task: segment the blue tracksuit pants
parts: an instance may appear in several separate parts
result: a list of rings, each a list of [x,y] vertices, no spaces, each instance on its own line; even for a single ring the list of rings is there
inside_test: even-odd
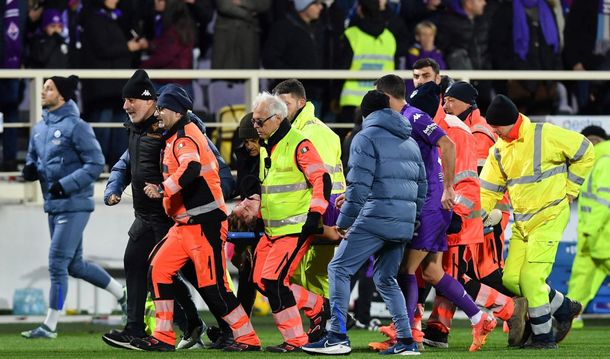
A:
[[[84,229],[90,216],[90,212],[64,212],[66,213],[49,214],[48,220],[51,237],[51,243],[49,253],[49,269],[51,281],[50,296],[50,309],[62,310],[67,293],[68,287],[68,275],[85,280],[90,283],[101,288],[106,288],[110,282],[111,278],[107,272],[96,264],[83,261],[82,239]]]

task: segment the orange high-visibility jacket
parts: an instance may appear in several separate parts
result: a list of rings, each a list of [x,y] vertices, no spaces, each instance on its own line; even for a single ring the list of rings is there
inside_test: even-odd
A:
[[[188,118],[182,118],[169,131],[163,158],[163,171],[164,181],[162,185],[164,190],[163,205],[167,215],[179,223],[185,224],[204,223],[205,221],[222,220],[226,219],[226,207],[222,193],[218,171],[219,165],[204,136],[197,126],[189,121]]]
[[[484,165],[489,153],[489,149],[494,145],[498,137],[482,115],[481,114],[479,109],[474,109],[464,122],[470,129],[475,139],[478,167],[482,168]],[[502,227],[506,228],[510,214],[510,201],[507,192],[504,196],[497,204],[495,208],[500,209],[503,213]]]
[[[434,120],[446,132],[450,139],[454,142],[456,147],[455,178],[454,189],[456,193],[456,204],[453,211],[462,218],[462,230],[458,233],[447,236],[449,245],[463,245],[483,242],[483,225],[481,217],[481,211],[480,188],[477,171],[477,156],[474,137],[469,128],[457,117],[453,115],[448,115],[442,116],[437,113]]]

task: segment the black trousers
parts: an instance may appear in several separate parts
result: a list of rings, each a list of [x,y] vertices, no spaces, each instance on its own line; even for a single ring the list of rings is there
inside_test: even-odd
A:
[[[150,265],[150,255],[155,245],[163,239],[174,223],[169,220],[165,221],[164,218],[156,220],[147,220],[137,216],[129,231],[129,239],[124,256],[124,264],[126,280],[128,312],[126,330],[138,336],[144,336],[145,332],[144,318],[145,306],[148,290],[148,273]],[[172,285],[177,305],[175,309],[175,322],[183,332],[191,329],[199,323],[197,310],[184,279],[177,275]],[[186,262],[186,270],[194,274],[194,268],[191,262]]]

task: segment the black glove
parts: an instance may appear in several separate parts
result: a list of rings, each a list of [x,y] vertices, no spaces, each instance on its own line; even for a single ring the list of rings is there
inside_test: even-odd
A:
[[[61,184],[57,181],[50,186],[49,192],[53,198],[61,198],[66,196],[64,189]]]
[[[322,215],[317,212],[309,212],[306,220],[304,225],[303,225],[301,234],[306,237],[316,234],[323,234],[324,230],[322,222]]]
[[[23,178],[27,181],[35,181],[39,179],[37,169],[37,167],[35,163],[29,163],[23,168],[22,172]]]
[[[453,211],[451,222],[446,232],[446,234],[453,234],[458,233],[461,231],[462,227],[462,219],[459,215],[454,212]]]

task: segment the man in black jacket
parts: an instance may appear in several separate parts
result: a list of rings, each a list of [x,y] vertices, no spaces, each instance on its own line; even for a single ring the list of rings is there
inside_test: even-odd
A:
[[[137,70],[123,88],[124,103],[123,107],[129,118],[125,125],[128,131],[129,143],[128,148],[119,161],[114,165],[105,191],[104,202],[111,207],[121,201],[121,195],[128,184],[131,183],[135,219],[129,231],[129,238],[124,256],[124,265],[127,289],[127,303],[128,309],[127,324],[122,332],[114,330],[102,336],[103,340],[109,345],[121,348],[134,349],[129,343],[134,338],[145,337],[144,324],[144,309],[148,290],[147,277],[149,266],[149,255],[157,243],[163,238],[174,223],[166,214],[160,200],[150,199],[144,192],[145,182],[160,183],[163,179],[160,166],[161,151],[166,144],[162,137],[163,129],[158,127],[158,120],[155,116],[156,91],[145,70]],[[174,280],[177,299],[187,318],[187,323],[184,327],[183,341],[177,347],[181,349],[198,344],[204,325],[198,316],[197,310],[190,297],[188,289],[182,279]]]

